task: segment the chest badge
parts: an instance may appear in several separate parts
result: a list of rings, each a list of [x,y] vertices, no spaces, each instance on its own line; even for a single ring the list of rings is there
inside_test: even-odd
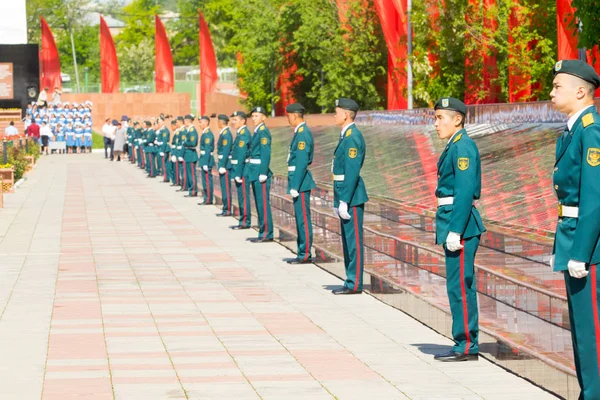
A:
[[[210,138],[206,138],[205,141],[206,144],[209,144],[210,142]]]
[[[239,146],[240,148],[244,147],[245,143],[243,140],[241,141],[239,141]]]
[[[261,140],[261,144],[264,145],[266,145],[268,143],[268,139],[266,138],[262,138]]]
[[[304,150],[306,146],[306,143],[302,141],[298,143],[298,150]]]
[[[357,154],[357,149],[355,148],[350,148],[348,152],[348,156],[353,159],[356,158]]]
[[[587,161],[590,166],[595,167],[599,165],[600,165],[600,148],[589,148],[587,154]]]
[[[465,158],[458,158],[458,162],[457,162],[459,170],[463,171],[468,169],[469,165],[469,158]]]
[[[228,142],[227,139],[223,139],[222,144],[223,145],[227,145]]]

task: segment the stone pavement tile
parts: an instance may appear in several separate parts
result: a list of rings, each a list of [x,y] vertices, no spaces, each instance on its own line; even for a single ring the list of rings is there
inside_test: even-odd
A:
[[[148,382],[149,383],[137,384],[116,384],[114,387],[114,398],[118,400],[130,400],[134,399],[153,400],[176,399],[185,399],[187,398],[182,388],[179,384],[155,384]]]
[[[46,380],[44,384],[42,400],[75,400],[84,399],[105,400],[114,399],[110,379],[106,378],[90,378],[88,379],[54,379]]]
[[[362,381],[359,376],[354,380],[350,381],[346,380],[342,381],[325,381],[321,382],[329,392],[341,400],[350,400],[354,399],[358,400],[365,399],[381,399],[392,400],[409,399],[402,391],[382,379],[375,381]]]
[[[260,398],[253,388],[246,380],[238,382],[219,382],[215,383],[211,382],[201,383],[184,383],[183,385],[190,400],[221,399],[252,400],[258,399]]]
[[[319,399],[334,399],[334,397],[315,380],[297,381],[275,380],[264,380],[256,381],[251,379],[252,384],[261,398],[266,400],[270,399],[275,400],[284,399],[288,400],[297,399],[304,399],[308,400]]]

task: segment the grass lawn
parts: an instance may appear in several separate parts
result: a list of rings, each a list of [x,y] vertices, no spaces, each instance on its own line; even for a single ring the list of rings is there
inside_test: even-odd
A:
[[[101,135],[95,132],[92,132],[92,148],[95,149],[103,149],[104,147],[104,137]]]

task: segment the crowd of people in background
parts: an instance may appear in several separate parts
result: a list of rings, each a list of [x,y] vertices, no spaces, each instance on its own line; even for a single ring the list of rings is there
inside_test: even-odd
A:
[[[49,104],[45,101],[37,101],[27,106],[24,122],[25,134],[36,141],[41,141],[42,151],[49,155],[50,142],[64,143],[64,145],[51,147],[56,147],[53,152],[74,154],[75,153],[91,153],[92,147],[92,102],[74,103],[55,101]]]

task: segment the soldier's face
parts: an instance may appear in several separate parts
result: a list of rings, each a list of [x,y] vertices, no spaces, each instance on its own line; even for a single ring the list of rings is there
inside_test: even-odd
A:
[[[203,119],[202,118],[199,122],[199,125],[202,130],[206,129],[209,125],[209,122],[207,120]]]
[[[435,128],[440,139],[449,139],[460,127],[461,117],[457,113],[445,110],[436,110],[435,119]]]
[[[336,107],[336,111],[334,115],[334,118],[336,125],[340,126],[344,126],[347,122],[349,118],[347,111],[338,107]]]
[[[553,89],[550,94],[551,100],[554,108],[558,111],[569,115],[574,113],[573,109],[578,107],[577,103],[580,99],[580,92],[583,93],[583,87],[578,85],[579,81],[579,78],[566,74],[559,74],[555,76],[553,83]]]
[[[255,126],[257,126],[263,122],[266,118],[263,114],[257,112],[253,112],[251,116],[253,122]]]

